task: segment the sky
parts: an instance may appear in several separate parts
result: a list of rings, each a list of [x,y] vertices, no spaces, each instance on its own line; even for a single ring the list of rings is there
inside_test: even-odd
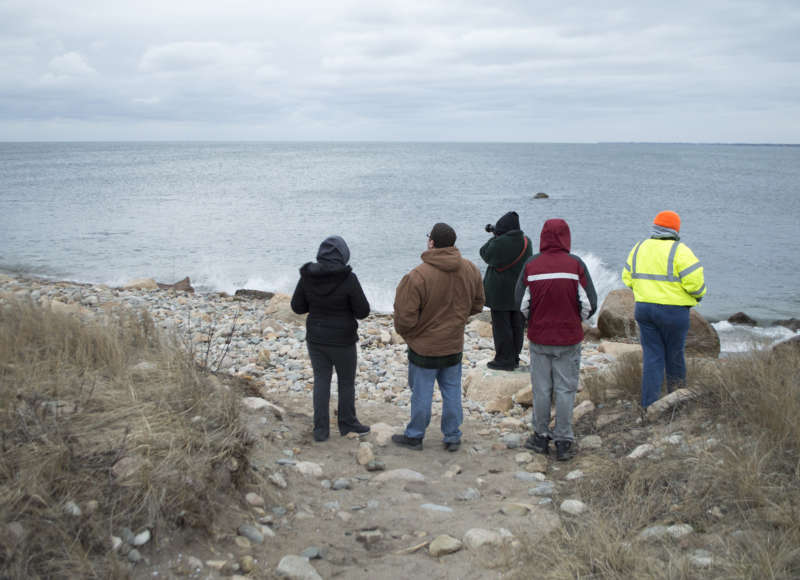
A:
[[[758,0],[521,1],[440,0],[189,0],[0,0],[0,141],[173,140],[598,142],[611,141],[800,143],[800,1]]]

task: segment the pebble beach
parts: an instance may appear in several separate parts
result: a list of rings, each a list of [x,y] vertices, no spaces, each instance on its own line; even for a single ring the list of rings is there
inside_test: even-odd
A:
[[[120,288],[25,277],[0,276],[0,301],[10,298],[28,299],[57,311],[72,313],[100,322],[112,318],[121,308],[147,312],[166,338],[173,340],[192,353],[197,361],[211,370],[246,378],[259,385],[263,393],[288,392],[300,395],[312,392],[313,376],[305,345],[305,320],[291,311],[288,296],[281,294],[262,294],[263,298],[215,293],[204,294],[160,288],[152,279],[136,280]],[[409,406],[410,392],[407,386],[407,358],[405,342],[394,331],[391,314],[372,314],[359,323],[358,369],[356,380],[357,397],[361,401],[378,401],[404,407]],[[494,355],[489,314],[487,310],[471,319],[466,328],[463,363],[465,377],[471,370],[482,368]],[[582,375],[598,371],[612,363],[614,356],[598,351],[598,343],[586,340],[582,346]],[[492,421],[492,414],[486,408],[486,402],[464,398],[464,411],[467,416]],[[527,372],[528,353],[526,340],[521,356],[523,365],[514,374]],[[508,411],[510,415],[528,413],[516,405]],[[440,395],[436,390],[434,405],[440,403]]]

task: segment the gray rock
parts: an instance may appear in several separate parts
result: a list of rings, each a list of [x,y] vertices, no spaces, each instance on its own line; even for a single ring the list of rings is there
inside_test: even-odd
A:
[[[333,482],[332,487],[333,490],[343,490],[351,488],[351,483],[349,479],[345,478],[338,478]]]
[[[430,511],[449,513],[453,512],[452,508],[446,506],[434,504],[427,503],[421,505],[421,508]]]
[[[544,474],[537,472],[523,472],[521,471],[514,474],[514,478],[524,482],[542,482],[545,478]]]
[[[590,435],[581,439],[580,443],[580,447],[584,449],[598,449],[602,447],[602,438],[597,435]]]
[[[702,568],[707,568],[713,566],[713,558],[712,554],[708,551],[703,549],[697,549],[688,556],[688,560],[691,565],[695,567]]]
[[[572,515],[580,515],[588,510],[588,506],[579,500],[572,499],[568,499],[563,501],[560,506],[561,511],[563,511]]]
[[[281,559],[276,569],[276,576],[283,578],[287,578],[291,580],[323,580],[322,578],[306,558],[294,555],[287,555]]]
[[[463,544],[461,541],[448,535],[439,535],[433,540],[429,546],[429,552],[431,556],[436,557],[457,552],[462,548]]]
[[[301,554],[301,556],[309,560],[320,559],[324,558],[324,552],[321,548],[314,546],[305,549]]]
[[[238,531],[239,535],[245,537],[252,542],[257,544],[261,544],[264,542],[264,538],[263,534],[259,529],[252,525],[247,524],[243,524],[239,526]]]
[[[481,495],[477,489],[473,488],[468,488],[457,495],[457,499],[463,501],[470,501],[480,499]]]
[[[554,483],[550,481],[545,481],[532,488],[528,490],[529,495],[542,497],[543,496],[551,496],[554,492]]]

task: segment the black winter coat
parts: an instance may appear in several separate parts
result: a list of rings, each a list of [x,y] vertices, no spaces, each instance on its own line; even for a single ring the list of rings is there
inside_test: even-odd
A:
[[[486,306],[493,310],[514,311],[519,309],[515,299],[515,288],[518,277],[525,263],[532,255],[531,240],[525,236],[521,230],[513,230],[492,238],[483,245],[480,250],[481,257],[488,265],[484,279],[484,285],[486,300]]]
[[[318,263],[308,262],[300,270],[301,275],[291,300],[291,309],[298,314],[308,313],[306,324],[308,341],[312,343],[343,346],[355,344],[358,340],[356,319],[362,319],[368,316],[370,307],[358,279],[350,266],[340,265],[333,270]]]

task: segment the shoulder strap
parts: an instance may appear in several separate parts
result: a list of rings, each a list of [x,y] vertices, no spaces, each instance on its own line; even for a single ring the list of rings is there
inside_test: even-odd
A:
[[[502,272],[514,266],[524,255],[527,249],[528,245],[528,240],[527,236],[523,236],[524,242],[523,248],[520,254],[514,261],[507,265],[496,269],[497,272]]]

